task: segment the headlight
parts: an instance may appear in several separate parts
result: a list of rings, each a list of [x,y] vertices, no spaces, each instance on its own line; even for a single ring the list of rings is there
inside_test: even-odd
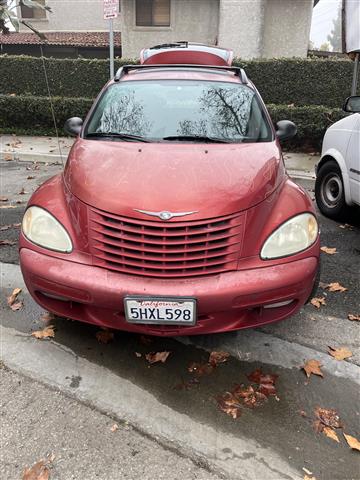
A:
[[[31,206],[25,212],[22,223],[22,230],[25,236],[32,242],[42,247],[57,251],[68,253],[72,251],[72,243],[68,234],[62,225],[50,213],[43,209],[35,206]]]
[[[272,259],[292,255],[308,248],[315,242],[318,234],[318,224],[315,216],[309,213],[303,213],[292,218],[283,224],[268,237],[264,244],[260,254],[262,259]]]

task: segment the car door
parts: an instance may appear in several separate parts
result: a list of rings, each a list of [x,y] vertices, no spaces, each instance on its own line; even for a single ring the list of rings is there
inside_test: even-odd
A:
[[[350,193],[352,201],[360,206],[360,114],[353,114],[357,117],[354,125],[350,138],[346,155],[346,162],[349,175],[350,189]]]

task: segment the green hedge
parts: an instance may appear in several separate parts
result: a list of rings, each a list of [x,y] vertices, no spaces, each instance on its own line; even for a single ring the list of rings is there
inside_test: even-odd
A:
[[[49,99],[45,97],[0,95],[0,132],[34,135],[51,135],[55,133]],[[326,128],[345,115],[341,110],[322,106],[303,106],[299,107],[293,106],[268,104],[267,106],[274,123],[285,118],[294,121],[298,128],[298,136],[292,141],[292,146],[307,145],[319,148]],[[66,119],[72,116],[79,116],[84,118],[92,103],[92,99],[82,98],[69,98],[53,97],[53,104],[60,136],[64,134],[62,127]]]
[[[247,61],[235,60],[234,64],[243,66],[267,103],[305,105],[324,105],[336,108],[341,107],[346,96],[350,95],[353,66],[353,62],[346,59],[324,59],[320,58],[304,59],[288,59],[260,60]],[[108,61],[95,59],[61,59],[47,58],[45,62],[52,95],[62,97],[79,97],[94,98],[108,79]],[[47,89],[45,81],[42,58],[33,57],[1,55],[0,60],[0,94],[25,94],[39,96],[47,96]],[[116,68],[126,63],[136,63],[135,60],[120,59],[116,61]]]

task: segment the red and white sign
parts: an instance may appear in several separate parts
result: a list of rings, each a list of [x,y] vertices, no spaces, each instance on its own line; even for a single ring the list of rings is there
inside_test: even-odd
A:
[[[119,0],[103,0],[103,6],[104,18],[105,20],[109,19],[116,18],[118,17],[119,9]]]

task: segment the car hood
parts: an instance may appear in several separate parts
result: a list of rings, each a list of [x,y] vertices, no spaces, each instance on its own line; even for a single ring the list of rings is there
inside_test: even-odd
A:
[[[64,179],[71,192],[82,201],[89,205],[110,213],[133,217],[143,218],[143,214],[133,211],[137,209],[158,212],[163,210],[174,212],[197,211],[189,219],[193,220],[225,215],[247,209],[262,201],[276,189],[285,174],[284,167],[278,145],[274,142],[232,144],[148,143],[87,140],[78,138],[72,147],[65,170]]]

